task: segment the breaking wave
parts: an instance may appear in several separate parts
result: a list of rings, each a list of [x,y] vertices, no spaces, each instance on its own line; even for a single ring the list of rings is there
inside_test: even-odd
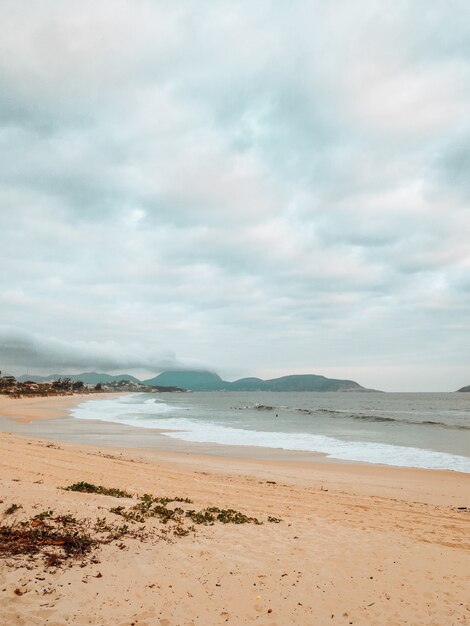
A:
[[[176,407],[156,399],[142,401],[134,396],[128,396],[123,398],[95,400],[84,402],[71,410],[71,415],[79,419],[96,420],[117,423],[143,428],[156,428],[164,431],[163,436],[196,443],[208,443],[235,446],[250,446],[298,451],[323,453],[328,457],[341,460],[372,463],[396,466],[459,471],[470,474],[470,458],[445,452],[378,442],[342,440],[331,436],[301,432],[277,432],[250,430],[244,428],[225,425],[205,419],[187,417],[181,414],[182,407]],[[376,416],[361,415],[359,419],[370,419]]]
[[[327,417],[349,419],[366,422],[387,423],[393,423],[409,425],[439,427],[452,430],[470,430],[470,425],[462,424],[456,424],[433,420],[416,420],[404,418],[397,418],[371,414],[359,413],[354,413],[326,408],[309,409],[303,408],[291,408],[284,406],[274,406],[258,404],[242,406],[233,408],[237,410],[277,411],[289,412],[306,415],[323,415]]]

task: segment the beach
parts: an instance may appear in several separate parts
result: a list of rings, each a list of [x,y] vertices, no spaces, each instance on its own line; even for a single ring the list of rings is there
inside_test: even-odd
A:
[[[40,397],[31,397],[11,398],[4,395],[0,395],[0,417],[5,417],[19,423],[28,423],[38,420],[48,420],[57,418],[67,415],[69,409],[85,401],[97,397],[91,394],[82,394],[76,393],[72,395],[55,395]],[[113,397],[118,397],[125,394],[105,393],[101,393],[98,398],[103,399]]]
[[[197,453],[189,446],[183,451],[78,444],[56,439],[0,431],[0,520],[3,525],[32,519],[45,510],[82,519],[118,519],[109,509],[135,506],[139,495],[150,494],[191,500],[193,509],[233,509],[263,523],[229,523],[199,524],[182,536],[166,533],[174,522],[146,521],[157,533],[144,539],[123,534],[122,540],[99,546],[90,558],[71,560],[57,567],[46,567],[42,559],[0,558],[0,623],[9,625],[44,624],[75,624],[161,626],[259,623],[267,626],[343,624],[370,625],[445,625],[470,623],[470,510],[470,475],[457,472],[327,462],[321,459],[257,459],[244,455],[221,456]],[[0,417],[14,426],[13,420],[58,420],[83,398],[72,396],[34,399],[0,399]],[[122,497],[65,491],[65,487],[80,481],[125,490],[133,497]],[[20,507],[7,516],[5,510],[15,504]],[[128,521],[129,527],[136,528],[143,524]]]

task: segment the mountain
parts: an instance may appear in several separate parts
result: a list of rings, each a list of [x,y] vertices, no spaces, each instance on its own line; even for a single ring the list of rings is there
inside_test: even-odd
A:
[[[206,371],[184,370],[186,371],[166,371],[150,379],[144,380],[143,383],[149,385],[172,387],[178,387],[188,389],[195,391],[208,391],[223,390],[227,384],[217,374]]]
[[[470,385],[468,386],[466,386],[461,388],[456,391],[460,392],[470,392]]]
[[[93,385],[100,383],[108,383],[123,380],[136,383],[140,383],[141,381],[134,377],[126,374],[118,375],[111,375],[104,373],[87,372],[79,374],[54,374],[46,376],[34,375],[23,375],[17,378],[21,382],[27,381],[42,382],[47,382],[56,380],[60,378],[69,378],[73,381],[81,381],[86,384]]]
[[[30,381],[39,383],[40,382],[48,382],[53,380],[57,380],[58,376],[53,375],[49,376],[33,375],[21,375],[16,378],[20,382]]]
[[[145,380],[143,384],[152,385],[174,386],[197,391],[316,391],[322,392],[333,391],[367,391],[364,387],[353,381],[349,380],[331,379],[317,375],[292,375],[268,380],[252,377],[244,378],[231,382],[225,381],[215,373],[204,371],[185,370],[187,371],[166,371],[153,378]]]
[[[235,381],[231,383],[227,383],[230,385],[230,389],[234,391],[257,391],[265,388],[264,387],[265,381],[259,378],[253,377],[247,377]]]
[[[292,375],[263,381],[264,385],[260,388],[267,391],[316,391],[320,392],[335,391],[354,391],[365,390],[365,388],[355,382],[350,380],[330,379],[323,376],[315,375]]]
[[[19,381],[31,380],[35,382],[47,382],[67,377],[75,381],[80,380],[88,385],[95,385],[99,383],[111,383],[121,381],[127,381],[138,384],[142,383],[147,386],[170,387],[195,391],[276,391],[280,392],[289,391],[293,392],[312,391],[317,392],[340,391],[369,391],[356,382],[349,380],[331,379],[318,375],[293,375],[272,379],[265,380],[254,377],[247,377],[231,382],[224,380],[214,372],[194,370],[176,370],[163,372],[152,378],[142,381],[130,375],[125,374],[117,375],[112,375],[104,373],[88,372],[73,375],[65,374],[55,374],[47,376],[24,375],[19,377]],[[458,391],[470,391],[470,387],[465,387]]]

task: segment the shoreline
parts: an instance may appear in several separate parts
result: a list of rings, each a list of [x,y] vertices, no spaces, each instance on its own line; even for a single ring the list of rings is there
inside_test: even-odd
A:
[[[123,392],[119,393],[105,392],[103,393],[89,393],[66,395],[34,396],[23,396],[19,398],[13,398],[6,395],[0,395],[0,418],[6,418],[18,423],[29,423],[41,420],[52,420],[69,415],[69,409],[88,400],[122,396],[128,394]]]
[[[177,438],[166,436],[166,432],[176,432],[152,427],[147,428],[97,419],[79,419],[72,416],[69,410],[83,402],[110,399],[132,395],[128,392],[107,392],[98,394],[75,394],[71,396],[57,396],[13,399],[0,397],[0,431],[54,441],[86,446],[103,446],[125,450],[147,450],[151,453],[156,452],[235,459],[270,461],[276,462],[281,461],[311,464],[337,465],[347,467],[356,467],[394,469],[408,471],[447,473],[470,477],[470,473],[451,469],[416,467],[337,458],[324,452],[249,445],[235,445],[205,442],[192,442]]]
[[[178,450],[147,447],[118,446],[107,443],[106,439],[100,443],[79,443],[65,439],[37,437],[33,435],[8,432],[0,429],[0,441],[3,436],[16,443],[61,449],[76,453],[105,458],[130,458],[146,465],[160,465],[178,470],[211,474],[220,473],[232,477],[249,476],[263,479],[275,478],[286,486],[307,487],[313,484],[362,495],[390,498],[418,503],[456,507],[462,506],[470,508],[470,474],[446,470],[433,470],[354,462],[347,462],[325,459],[315,454],[305,457],[296,453],[264,458],[251,455],[248,447],[245,455],[236,453],[237,448],[231,448],[232,453],[200,450],[194,450],[194,443]]]
[[[132,506],[143,493],[191,499],[196,510],[206,507],[233,508],[264,523],[199,525],[186,536],[165,538],[175,525],[145,522],[160,533],[141,540],[128,536],[119,542],[101,546],[93,560],[77,561],[61,567],[46,568],[41,560],[0,559],[0,622],[15,626],[45,623],[88,623],[103,626],[191,626],[259,623],[265,626],[343,624],[373,626],[465,624],[470,615],[466,592],[469,576],[470,475],[453,472],[287,458],[266,459],[198,454],[188,448],[186,452],[125,446],[87,445],[0,431],[0,525],[36,519],[39,512],[76,518],[120,523],[112,507]],[[126,490],[133,499],[64,491],[65,486],[81,481]],[[57,417],[51,420],[35,419],[29,422],[8,422],[16,429],[46,426],[50,429],[73,426],[73,418]],[[5,511],[14,503],[19,508],[10,516]],[[132,530],[142,525],[131,521],[125,523]]]
[[[255,459],[271,461],[296,461],[370,467],[399,468],[406,470],[417,469],[436,472],[450,472],[464,475],[468,473],[450,469],[411,467],[348,459],[340,459],[323,452],[310,450],[299,450],[251,445],[235,445],[206,442],[193,442],[165,435],[169,430],[152,427],[146,428],[98,419],[85,420],[74,418],[71,414],[71,409],[84,402],[118,398],[135,394],[128,392],[107,392],[98,394],[76,394],[69,396],[55,396],[12,399],[0,396],[0,430],[16,434],[49,439],[60,442],[67,442],[79,445],[96,445],[126,449],[149,449],[178,453],[233,458]]]
[[[79,394],[41,398],[20,398],[3,402],[0,396],[0,433],[45,443],[56,443],[74,450],[88,450],[102,454],[99,448],[105,448],[105,454],[124,455],[130,454],[144,462],[157,463],[161,462],[200,469],[208,468],[212,471],[228,471],[235,474],[274,475],[299,486],[318,480],[351,489],[354,485],[360,492],[375,495],[384,494],[397,496],[401,491],[418,501],[459,505],[462,500],[461,485],[467,483],[470,492],[470,474],[451,470],[405,467],[330,458],[325,453],[247,446],[195,443],[163,436],[166,431],[154,428],[149,429],[98,420],[80,420],[70,416],[70,409],[84,401],[106,399],[131,395],[126,392],[96,394]],[[20,403],[19,409],[12,410],[10,403]],[[18,416],[18,412],[28,414],[24,417]]]

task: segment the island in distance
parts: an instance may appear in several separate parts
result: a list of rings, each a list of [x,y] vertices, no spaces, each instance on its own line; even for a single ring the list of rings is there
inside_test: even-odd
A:
[[[459,392],[470,392],[470,385],[466,386],[465,386],[457,390]]]
[[[74,381],[81,381],[88,385],[105,384],[112,384],[118,381],[128,381],[138,385],[143,385],[162,388],[175,388],[193,391],[274,391],[281,392],[285,391],[298,392],[306,391],[321,392],[348,392],[355,391],[359,392],[372,391],[351,380],[332,379],[318,375],[292,375],[266,380],[254,377],[243,378],[232,382],[226,381],[215,373],[207,371],[189,370],[164,371],[153,378],[141,381],[131,375],[111,375],[103,373],[89,372],[72,375],[62,375],[56,374],[48,376],[20,376],[19,380],[28,380],[36,382],[52,381],[65,376]]]

